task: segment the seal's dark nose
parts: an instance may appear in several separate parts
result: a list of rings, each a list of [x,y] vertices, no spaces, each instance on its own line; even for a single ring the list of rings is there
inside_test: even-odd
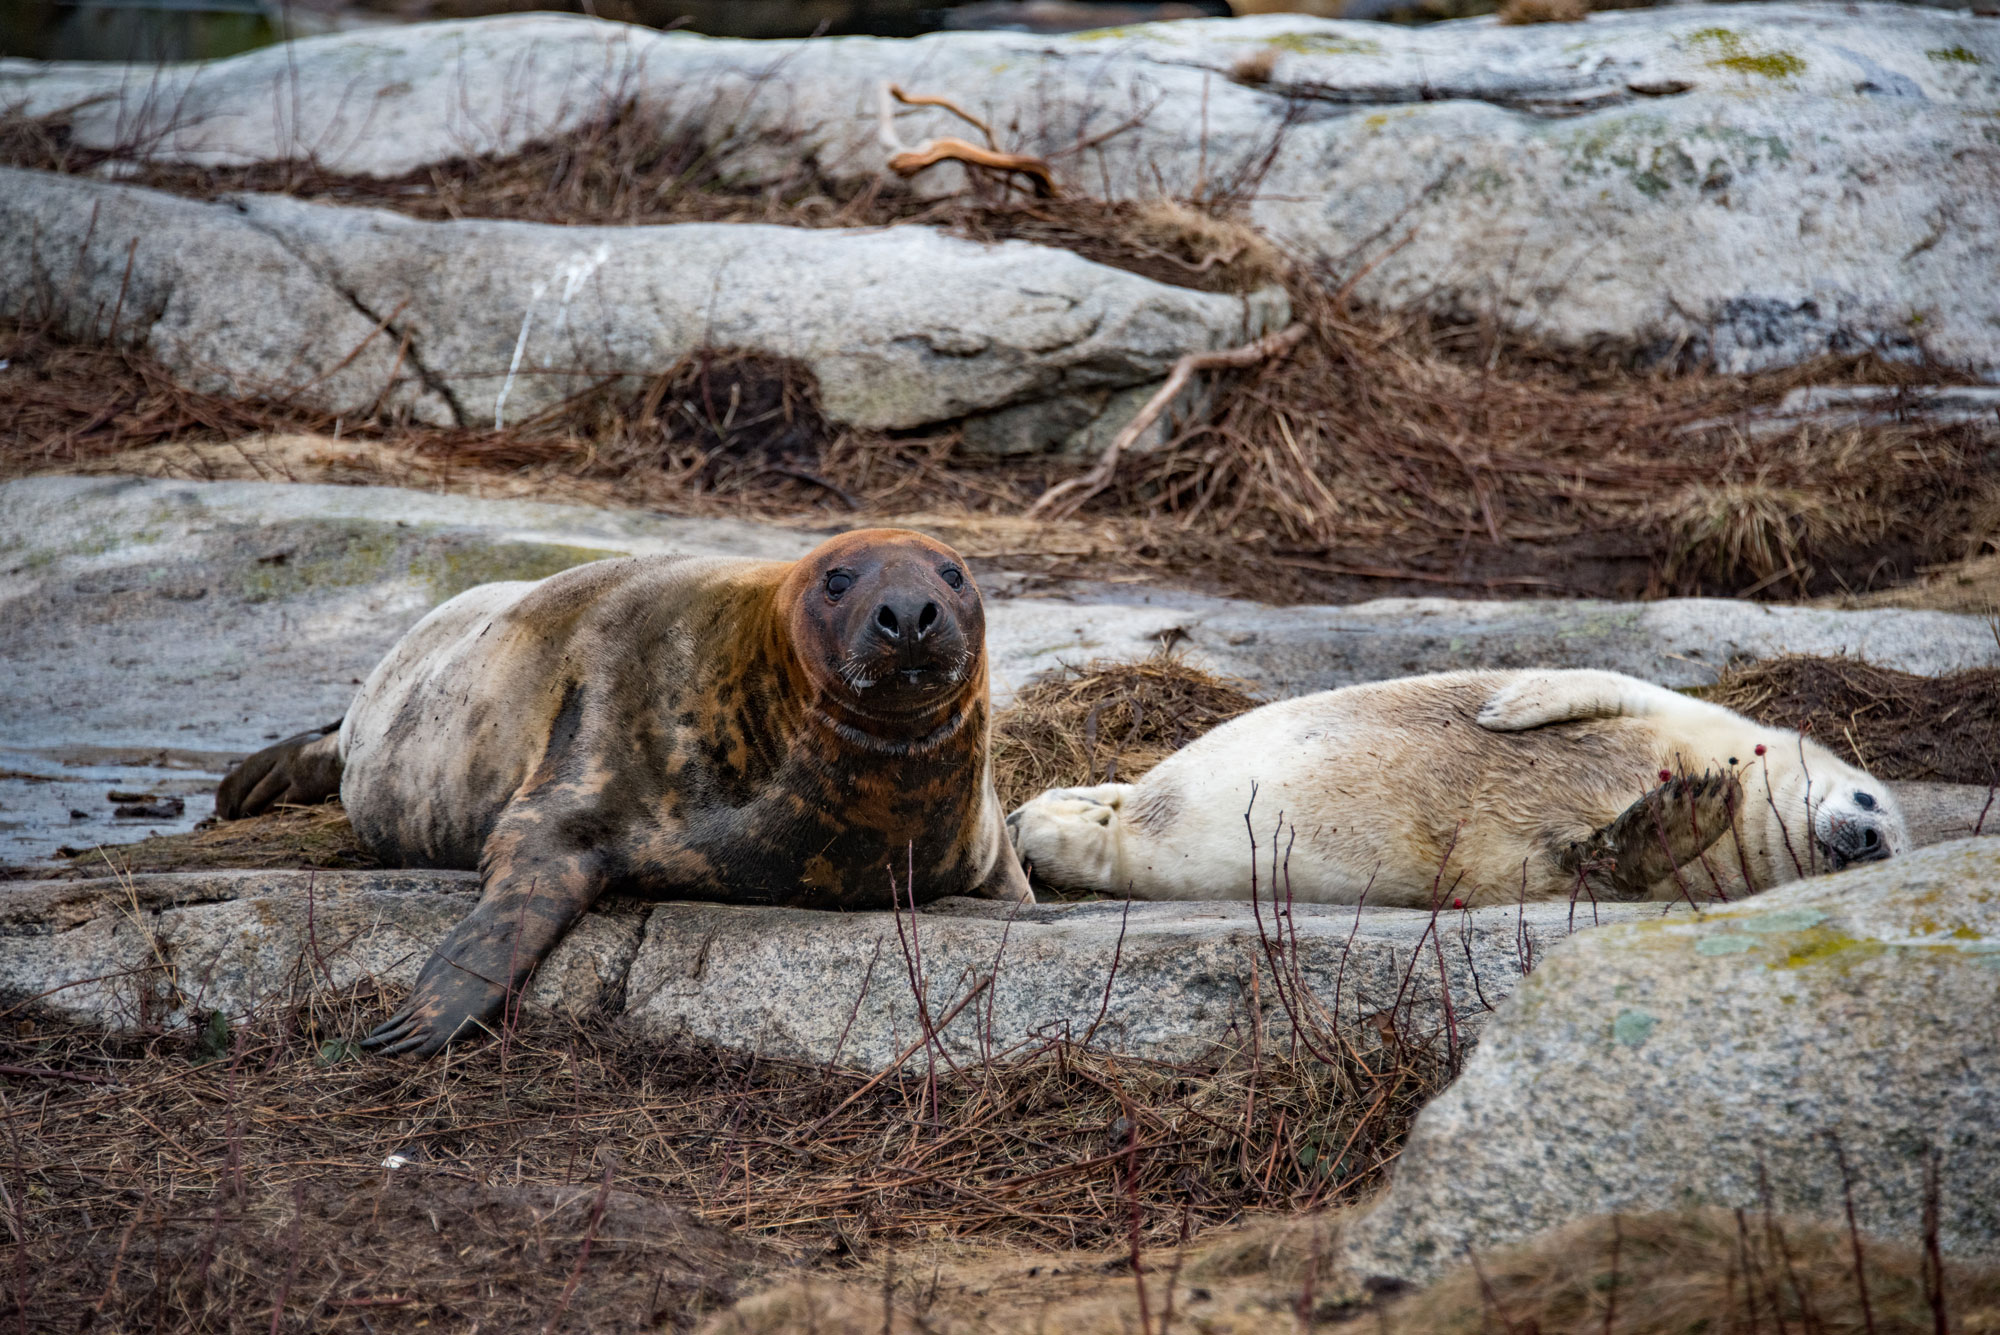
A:
[[[1893,855],[1888,842],[1874,825],[1849,822],[1836,828],[1831,843],[1824,846],[1835,871],[1849,865],[1886,860]]]
[[[872,622],[880,634],[890,641],[899,643],[907,639],[920,642],[928,635],[939,619],[940,614],[936,603],[927,600],[919,602],[919,597],[890,598],[877,607]]]

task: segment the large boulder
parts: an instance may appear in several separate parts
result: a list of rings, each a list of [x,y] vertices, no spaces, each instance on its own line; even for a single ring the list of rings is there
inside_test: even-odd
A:
[[[1990,319],[1991,256],[2000,246],[1991,122],[2000,105],[2000,27],[1969,14],[1862,4],[1757,4],[1601,12],[1584,23],[1506,27],[1483,19],[1414,29],[1283,16],[1154,25],[1058,37],[1011,33],[943,34],[909,41],[732,42],[542,15],[344,33],[197,67],[154,69],[0,63],[0,100],[35,114],[71,112],[80,145],[138,147],[157,160],[223,165],[309,157],[334,172],[391,176],[460,156],[502,153],[600,121],[629,102],[660,123],[662,135],[699,144],[729,180],[756,187],[810,170],[840,186],[871,180],[885,169],[876,111],[882,82],[949,96],[998,127],[1007,148],[1049,155],[1062,179],[1090,192],[1247,197],[1253,218],[1290,247],[1360,275],[1361,299],[1487,318],[1569,345],[1609,343],[1748,369],[1859,349],[1932,356],[2000,375],[2000,331]],[[963,131],[946,111],[911,107],[897,113],[903,140]],[[953,166],[918,179],[923,190],[956,190],[964,179]]]
[[[1236,345],[1284,325],[1290,308],[1281,288],[1236,297],[1165,285],[1058,250],[1017,242],[983,245],[920,226],[861,232],[724,223],[601,229],[499,221],[420,222],[391,213],[244,194],[211,203],[72,176],[0,169],[0,318],[47,319],[73,338],[115,337],[156,357],[180,382],[210,393],[273,399],[356,418],[387,410],[439,425],[483,426],[522,422],[608,381],[636,397],[647,378],[708,347],[794,360],[815,375],[821,406],[832,421],[868,428],[907,428],[1000,411],[1029,445],[1060,446],[1104,413],[1132,410],[1116,393],[1159,380],[1182,354]]]
[[[825,535],[793,528],[375,487],[43,477],[0,484],[0,737],[0,799],[15,824],[0,833],[0,863],[32,861],[59,847],[129,840],[136,828],[112,819],[105,792],[133,788],[184,796],[184,815],[137,829],[182,829],[209,813],[212,784],[228,761],[280,735],[339,718],[359,681],[406,629],[445,597],[487,580],[537,578],[603,556],[676,552],[795,559]],[[988,649],[1000,701],[1058,662],[1141,658],[1172,638],[1201,666],[1247,678],[1273,697],[1464,665],[1608,667],[1676,686],[1706,685],[1732,659],[1843,652],[1928,674],[2000,663],[2000,650],[1984,617],[1930,612],[1785,608],[1715,599],[1644,603],[1383,599],[1350,606],[1273,608],[1242,601],[1122,585],[1027,589],[972,549],[988,608]],[[1938,830],[1969,829],[1963,793],[1940,796]]]
[[[1577,935],[1547,957],[1496,1016],[1457,1082],[1421,1114],[1383,1201],[1344,1232],[1341,1258],[1359,1273],[1420,1281],[1473,1254],[1588,1216],[1700,1206],[1737,1207],[1844,1223],[1848,1191],[1862,1230],[1910,1240],[1922,1236],[1927,1201],[1936,1203],[1942,1245],[1968,1254],[2000,1252],[2000,964],[2000,842],[1970,840],[1938,846],[1889,863],[1793,884],[1721,911],[1610,926]],[[1938,1189],[1925,1189],[1934,1163]]]

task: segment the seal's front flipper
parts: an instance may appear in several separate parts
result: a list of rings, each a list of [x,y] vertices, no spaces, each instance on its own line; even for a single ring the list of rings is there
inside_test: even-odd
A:
[[[1004,829],[998,840],[998,848],[994,863],[986,878],[972,893],[974,897],[1032,905],[1036,900],[1027,875],[1007,833]]]
[[[607,882],[602,851],[592,847],[547,850],[552,839],[570,838],[547,827],[562,824],[560,815],[518,806],[507,814],[487,843],[484,892],[474,910],[450,932],[425,965],[406,1004],[362,1040],[361,1046],[392,1054],[430,1055],[481,1028],[493,1030],[516,1005],[536,966],[551,953],[567,929],[594,903]]]
[[[256,815],[280,804],[310,805],[339,795],[343,765],[339,752],[339,720],[332,724],[297,735],[254,753],[236,766],[219,785],[216,794],[216,815],[223,821]]]
[[[1583,873],[1612,900],[1643,899],[1651,886],[1673,875],[1677,867],[1689,865],[1731,828],[1732,815],[1742,802],[1740,783],[1728,774],[1708,773],[1697,778],[1675,777],[1655,788],[1586,840],[1569,845],[1557,860],[1567,874]]]
[[[1682,698],[1665,688],[1614,672],[1585,669],[1548,669],[1518,671],[1480,707],[1474,719],[1481,728],[1503,732],[1525,731],[1561,723],[1658,714],[1679,704]]]
[[[512,991],[507,976],[489,976],[478,971],[476,953],[471,963],[461,961],[452,950],[456,933],[431,957],[418,977],[417,986],[402,1008],[360,1041],[363,1048],[380,1049],[384,1055],[410,1054],[421,1057],[435,1054],[456,1038],[478,1028],[488,1026],[500,1016]]]

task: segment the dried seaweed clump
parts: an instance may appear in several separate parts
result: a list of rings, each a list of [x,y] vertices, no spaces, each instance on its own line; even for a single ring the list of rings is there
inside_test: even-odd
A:
[[[51,870],[55,876],[74,877],[237,869],[372,870],[384,865],[363,847],[338,801],[316,806],[284,806],[266,814],[235,821],[206,823],[186,833],[152,836],[130,844],[59,851],[67,864]]]
[[[996,783],[1003,807],[1010,811],[1046,788],[1134,780],[1185,744],[1257,706],[1246,683],[1207,672],[1168,652],[1135,663],[1100,661],[1081,666],[1065,665],[1037,680],[995,717],[993,752]]]
[[[2000,668],[1978,668],[1932,677],[1877,666],[1844,657],[1787,656],[1727,670],[1706,698],[1766,724],[1806,733],[1845,759],[1882,779],[1987,784],[2000,782]]]

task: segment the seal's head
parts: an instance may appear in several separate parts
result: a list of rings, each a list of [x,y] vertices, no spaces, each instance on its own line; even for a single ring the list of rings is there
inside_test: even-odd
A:
[[[1810,793],[1814,837],[1828,866],[1836,871],[1854,863],[1878,861],[1907,852],[1911,845],[1907,824],[1893,795],[1877,779],[1843,764],[1839,770],[1821,780],[1826,786]]]
[[[1846,762],[1815,740],[1779,733],[1754,747],[1759,756],[1744,778],[1763,776],[1765,792],[1750,791],[1746,816],[1765,821],[1768,845],[1791,866],[1783,869],[1802,876],[1824,870],[1838,871],[1853,864],[1880,861],[1908,852],[1913,846],[1907,822],[1894,795],[1882,781]]]
[[[823,689],[860,714],[883,720],[926,716],[984,690],[984,618],[980,594],[962,559],[947,545],[910,530],[869,529],[836,536],[796,562],[779,590],[780,606],[798,656]]]

